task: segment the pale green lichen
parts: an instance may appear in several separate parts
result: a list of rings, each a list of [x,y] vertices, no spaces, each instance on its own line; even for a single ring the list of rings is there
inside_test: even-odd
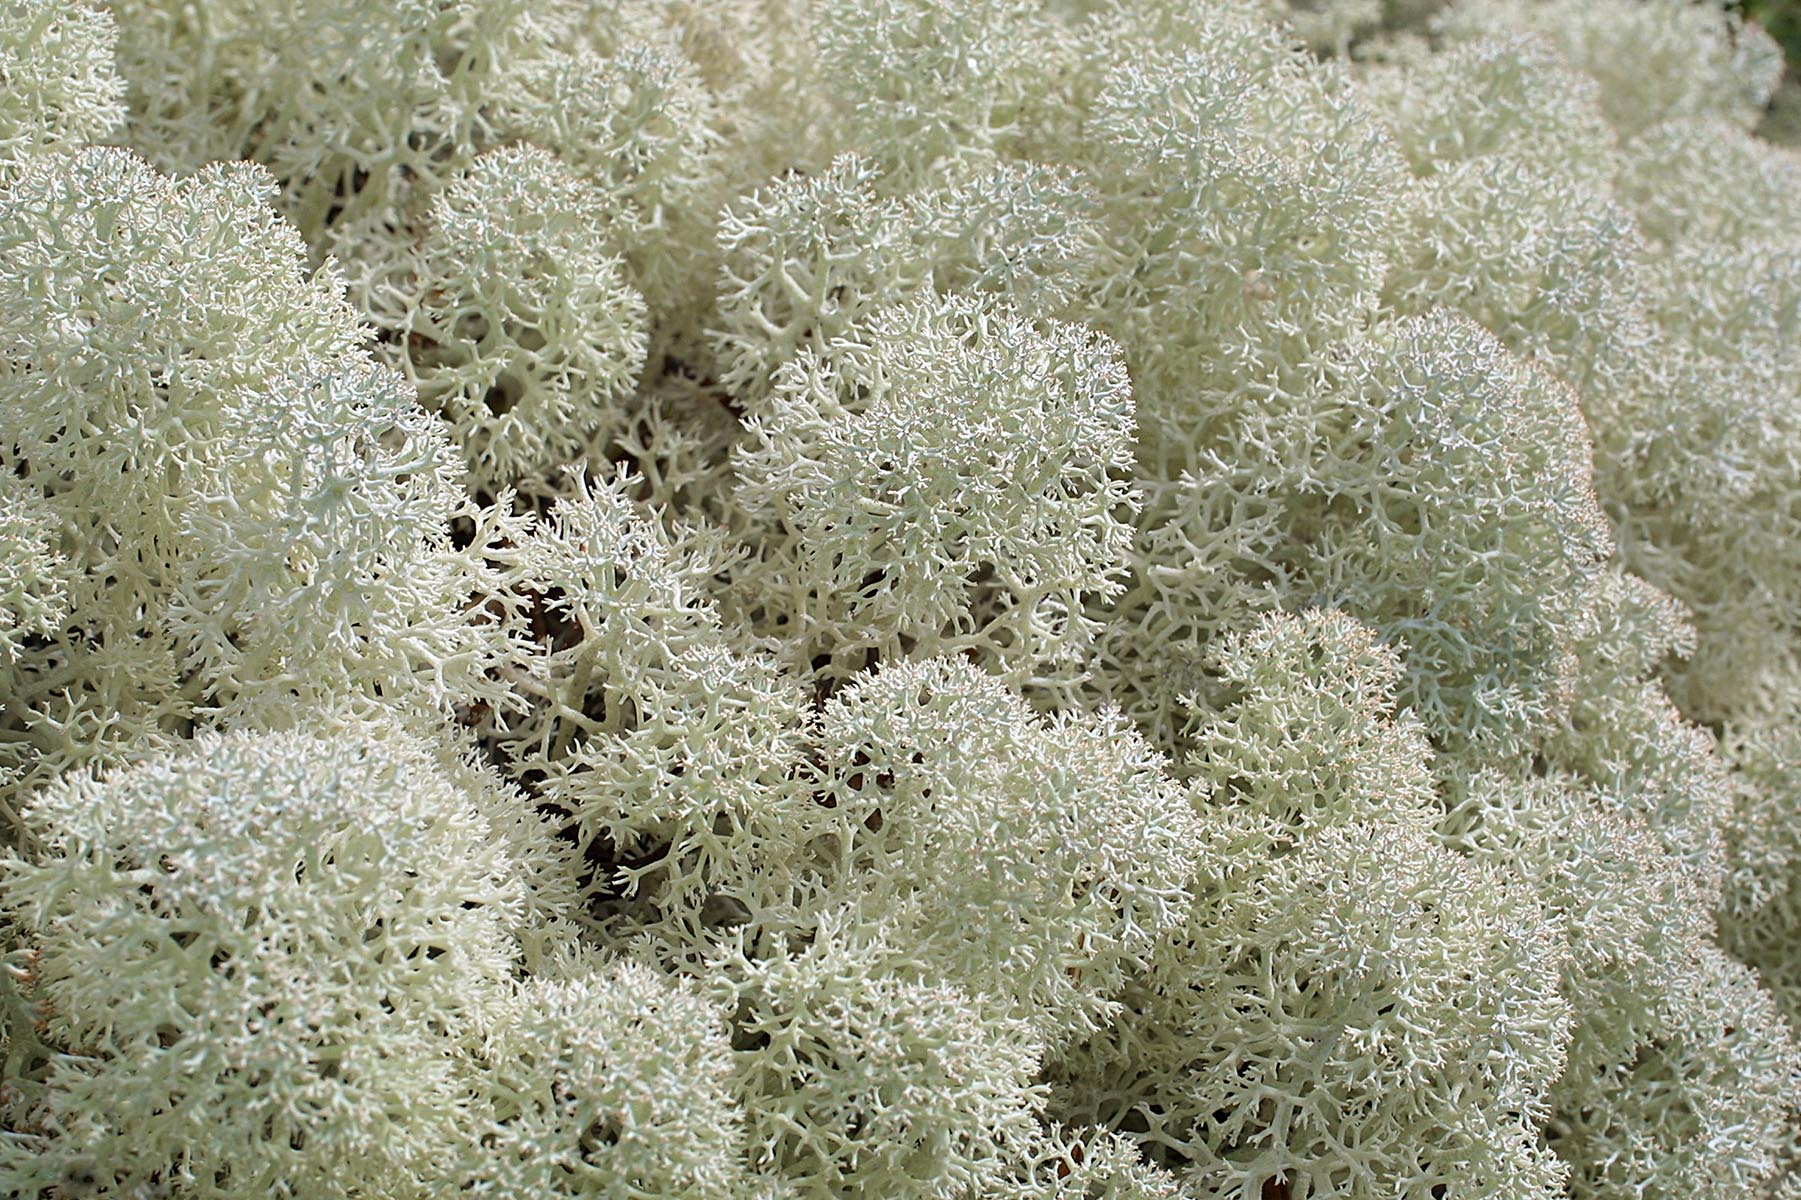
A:
[[[1801,704],[1801,220],[1796,157],[1750,133],[1777,82],[1770,38],[1715,0],[417,0],[398,4],[0,0],[0,1190],[28,1197],[928,1197],[934,1200],[1304,1200],[1315,1196],[1792,1200],[1801,1170],[1801,874],[1794,727]]]

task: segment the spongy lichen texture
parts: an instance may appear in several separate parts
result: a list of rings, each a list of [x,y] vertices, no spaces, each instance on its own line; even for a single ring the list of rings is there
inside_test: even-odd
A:
[[[39,1200],[659,1200],[1801,1200],[1801,156],[1759,132],[1783,73],[1777,44],[1733,5],[1693,0],[0,0],[0,1194]]]

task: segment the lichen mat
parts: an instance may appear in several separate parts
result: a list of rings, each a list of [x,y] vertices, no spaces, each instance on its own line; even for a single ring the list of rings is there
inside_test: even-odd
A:
[[[143,0],[0,0],[0,1193],[40,1200],[839,1200],[1801,1200],[1801,158],[1756,133],[1784,69],[1776,43],[1733,10],[1689,0]]]

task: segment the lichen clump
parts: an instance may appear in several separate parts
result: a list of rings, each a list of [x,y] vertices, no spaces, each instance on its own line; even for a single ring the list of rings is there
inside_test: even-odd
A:
[[[117,1198],[772,1200],[1801,1200],[1801,157],[1758,133],[1783,67],[1773,40],[1716,0],[314,0],[0,0],[0,1193],[38,1200]]]

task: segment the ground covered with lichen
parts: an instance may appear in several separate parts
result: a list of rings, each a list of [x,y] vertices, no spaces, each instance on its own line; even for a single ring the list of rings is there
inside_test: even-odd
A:
[[[913,1200],[1801,1200],[1801,158],[1759,135],[1783,130],[1778,43],[1735,11],[1689,0],[225,0],[0,0],[0,1193],[37,1198]]]

